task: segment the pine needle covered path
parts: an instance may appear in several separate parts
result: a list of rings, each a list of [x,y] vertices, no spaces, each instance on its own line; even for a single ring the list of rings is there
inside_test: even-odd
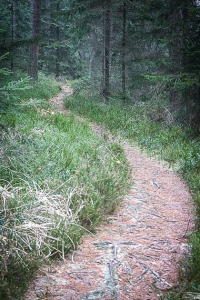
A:
[[[105,222],[96,230],[96,234],[85,235],[82,240],[77,250],[68,255],[65,261],[58,262],[51,266],[44,268],[34,281],[25,299],[74,300],[98,299],[105,300],[156,300],[161,298],[163,290],[170,289],[178,284],[178,269],[180,261],[187,249],[187,236],[194,228],[192,213],[192,202],[187,187],[175,173],[153,159],[147,157],[129,145],[124,144],[125,153],[132,169],[132,176],[133,184],[129,193],[124,198],[113,215],[109,216]],[[62,107],[63,92],[52,102],[57,103],[60,112],[66,113]],[[73,90],[65,87],[64,96]],[[93,126],[94,131],[99,133],[100,128]]]

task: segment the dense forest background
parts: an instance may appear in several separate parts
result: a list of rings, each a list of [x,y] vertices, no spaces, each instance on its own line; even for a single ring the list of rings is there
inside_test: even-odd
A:
[[[200,56],[199,0],[181,0],[119,1],[106,0],[102,1],[96,0],[92,1],[70,0],[57,1],[49,0],[44,1],[34,0],[28,1],[22,0],[20,1],[1,1],[0,30],[0,44],[1,66],[15,72],[25,72],[37,80],[38,70],[58,77],[64,77],[68,79],[84,78],[100,92],[98,93],[108,101],[109,95],[118,94],[126,100],[134,102],[138,100],[143,101],[159,96],[159,101],[167,101],[166,110],[173,114],[179,121],[198,126],[200,117],[199,82]]]

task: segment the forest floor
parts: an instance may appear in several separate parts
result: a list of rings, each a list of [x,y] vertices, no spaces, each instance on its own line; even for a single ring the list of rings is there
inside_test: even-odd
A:
[[[57,300],[84,300],[88,299],[115,300],[160,300],[164,291],[178,285],[178,273],[180,262],[184,255],[188,250],[187,236],[194,229],[193,210],[191,196],[186,185],[174,172],[155,159],[149,158],[127,143],[123,143],[124,150],[132,170],[132,185],[130,190],[116,210],[113,215],[108,216],[106,220],[96,229],[96,233],[84,235],[77,250],[73,251],[67,256],[65,261],[57,261],[50,266],[42,267],[34,281],[31,285],[25,299],[32,300],[40,299]],[[59,112],[67,114],[63,107],[63,98],[72,93],[71,87],[65,86],[60,94],[51,100],[51,104],[55,106]],[[95,133],[101,134],[101,129],[95,125],[91,125]]]

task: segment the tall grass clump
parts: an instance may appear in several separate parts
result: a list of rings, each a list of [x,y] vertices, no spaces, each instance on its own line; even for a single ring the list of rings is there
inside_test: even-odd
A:
[[[32,95],[24,91],[20,96],[24,103],[31,99],[31,104],[26,105],[15,115],[2,115],[0,131],[0,223],[0,299],[19,299],[38,267],[43,262],[54,257],[64,258],[67,252],[76,248],[82,233],[95,230],[95,226],[109,213],[113,211],[120,201],[121,197],[129,187],[129,169],[122,148],[116,144],[106,141],[96,137],[86,123],[72,115],[64,116],[55,112],[42,98],[41,93],[37,94],[37,99],[42,101],[35,101],[34,90]],[[35,83],[39,90],[40,83]]]
[[[66,99],[65,104],[66,108],[71,110],[108,129],[113,133],[124,139],[128,139],[132,143],[151,155],[165,161],[187,182],[194,200],[196,227],[194,232],[191,236],[189,242],[191,251],[186,260],[184,270],[181,277],[183,283],[176,295],[169,295],[167,299],[190,299],[185,297],[188,295],[193,299],[200,291],[200,196],[200,133],[191,127],[183,125],[177,122],[171,113],[166,101],[163,104],[156,99],[126,103],[120,97],[114,96],[110,98],[109,102],[106,103],[95,93],[91,96],[91,91],[87,92],[86,84],[84,90],[78,89],[78,82],[73,85],[74,93],[71,97]]]

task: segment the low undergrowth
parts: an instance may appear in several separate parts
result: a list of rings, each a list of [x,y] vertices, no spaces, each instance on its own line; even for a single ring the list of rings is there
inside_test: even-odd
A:
[[[174,122],[169,110],[156,101],[138,102],[131,104],[126,103],[119,97],[113,97],[106,103],[100,100],[98,96],[85,89],[79,89],[79,82],[71,85],[74,89],[74,94],[66,100],[65,104],[66,108],[81,115],[98,124],[107,128],[113,133],[132,142],[151,155],[156,156],[160,159],[168,162],[170,167],[172,167],[185,179],[189,186],[193,197],[196,208],[196,229],[190,238],[191,254],[184,260],[184,268],[181,269],[180,284],[179,288],[174,292],[163,299],[195,299],[200,292],[200,197],[200,134],[190,127],[183,126]],[[190,298],[186,298],[188,294]]]
[[[34,89],[21,92],[21,103],[25,104],[19,113],[1,114],[0,142],[0,228],[0,299],[19,299],[26,288],[35,271],[42,262],[53,257],[64,257],[69,250],[75,249],[83,233],[95,230],[95,226],[108,214],[114,210],[120,201],[120,197],[124,194],[129,185],[129,169],[122,148],[115,143],[111,143],[96,137],[86,123],[72,115],[66,116],[55,113],[44,99],[49,98],[50,94],[44,94],[41,81],[37,86],[37,101],[34,101]],[[54,82],[50,81],[45,83],[47,90],[49,84],[54,85],[51,94],[58,90]]]

